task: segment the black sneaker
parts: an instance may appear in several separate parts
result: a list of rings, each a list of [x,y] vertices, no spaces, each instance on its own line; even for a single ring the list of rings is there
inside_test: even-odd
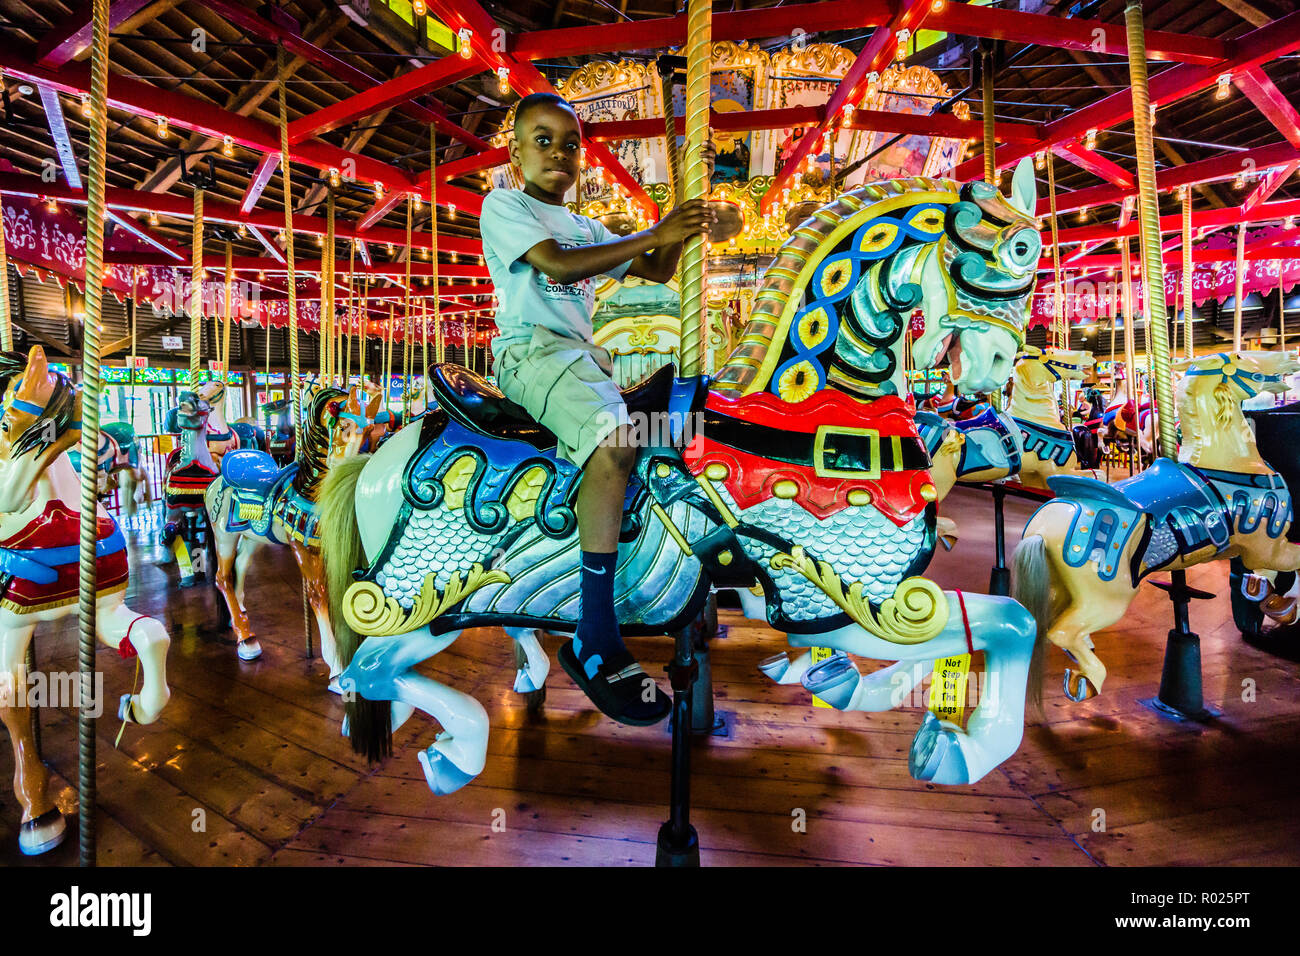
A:
[[[573,650],[573,643],[570,639],[559,649],[558,658],[564,670],[602,713],[623,724],[634,726],[649,726],[659,723],[672,712],[672,700],[648,676],[628,651],[622,650],[601,662],[594,677],[587,677],[583,664],[578,660]],[[644,699],[648,681],[654,692],[650,700]]]

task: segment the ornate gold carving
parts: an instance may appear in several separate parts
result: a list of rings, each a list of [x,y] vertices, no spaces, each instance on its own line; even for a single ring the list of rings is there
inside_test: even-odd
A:
[[[460,570],[452,574],[445,591],[440,593],[434,585],[434,573],[427,574],[410,611],[404,610],[396,599],[385,595],[382,588],[372,581],[358,581],[349,586],[343,600],[343,614],[346,621],[357,633],[369,636],[383,636],[408,633],[423,626],[482,587],[497,583],[506,584],[512,581],[508,573],[498,569],[486,571],[480,563],[474,563],[463,583]]]
[[[453,511],[461,509],[464,504],[464,497],[465,491],[477,465],[476,459],[471,455],[463,455],[454,462],[445,474],[442,480],[445,493],[444,504],[447,509]]]
[[[516,482],[506,502],[506,509],[516,521],[523,521],[533,516],[535,505],[547,476],[546,470],[540,466],[535,466],[524,473]]]
[[[794,546],[789,554],[777,552],[769,561],[774,570],[793,570],[812,582],[860,626],[873,635],[893,644],[912,645],[924,643],[932,639],[942,631],[949,617],[949,606],[943,592],[934,582],[919,576],[910,577],[899,583],[893,595],[882,602],[877,612],[864,594],[862,582],[852,582],[846,592],[838,574],[829,563],[815,561],[806,555],[802,546]]]

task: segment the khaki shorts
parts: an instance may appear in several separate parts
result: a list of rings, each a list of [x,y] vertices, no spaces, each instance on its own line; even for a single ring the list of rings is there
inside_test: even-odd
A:
[[[500,390],[512,401],[520,405],[537,421],[557,436],[557,455],[582,468],[604,438],[628,420],[626,406],[612,377],[612,359],[606,350],[587,342],[559,335],[541,326],[534,326],[529,343],[509,346],[496,357],[495,371]]]

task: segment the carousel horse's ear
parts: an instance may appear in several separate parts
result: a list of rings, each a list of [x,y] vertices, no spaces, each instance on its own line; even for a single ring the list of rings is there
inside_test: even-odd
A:
[[[26,371],[24,375],[24,380],[31,379],[48,377],[48,363],[42,347],[38,345],[32,347],[29,353]]]
[[[371,395],[370,400],[366,409],[366,418],[373,422],[376,418],[380,410],[382,401],[382,392],[376,389]]]
[[[1012,206],[1031,219],[1035,217],[1037,197],[1035,173],[1031,157],[1024,157],[1017,165],[1013,176],[1011,194],[1009,201]]]

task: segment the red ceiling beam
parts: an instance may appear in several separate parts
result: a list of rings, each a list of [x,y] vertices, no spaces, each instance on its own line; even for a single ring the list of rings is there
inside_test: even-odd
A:
[[[1300,150],[1286,143],[1279,143],[1241,152],[1222,154],[1209,159],[1164,169],[1157,173],[1156,184],[1159,192],[1168,192],[1186,185],[1192,186],[1231,179],[1244,171],[1250,174],[1276,166],[1284,166],[1300,159]],[[1057,192],[1057,209],[1059,214],[1087,207],[1121,202],[1125,197],[1136,195],[1136,190],[1107,184],[1069,192]],[[1039,217],[1047,214],[1049,198],[1040,196],[1037,209]]]
[[[1293,216],[1300,216],[1300,200],[1285,200],[1262,204],[1249,211],[1231,207],[1218,209],[1193,210],[1193,229],[1197,231],[1205,229],[1217,229],[1234,226],[1241,223],[1275,222]],[[1062,245],[1136,236],[1139,232],[1139,223],[1134,219],[1123,227],[1117,229],[1114,224],[1105,223],[1059,230],[1059,238]],[[1181,213],[1160,218],[1160,230],[1162,234],[1181,233],[1182,223]]]
[[[1238,38],[1226,41],[1228,54],[1225,59],[1211,64],[1183,64],[1163,71],[1149,78],[1150,102],[1163,106],[1214,85],[1221,73],[1249,70],[1300,48],[1300,12],[1289,15]],[[1081,139],[1088,129],[1107,129],[1132,118],[1132,92],[1127,88],[1045,125],[1043,138],[1037,144],[1010,144],[996,150],[995,161],[998,168],[1004,168],[1038,151],[1051,148],[1063,142]],[[978,157],[958,166],[953,176],[959,180],[977,177],[982,173],[982,159]]]
[[[36,61],[43,66],[56,68],[76,59],[90,47],[92,30],[89,3],[85,3],[78,12],[69,17],[68,22],[48,32],[39,43],[36,50]],[[108,25],[111,32],[147,5],[151,0],[114,0],[109,6]]]
[[[286,49],[312,63],[334,78],[341,79],[360,89],[366,89],[378,85],[380,81],[351,66],[348,62],[322,49],[304,38],[297,23],[278,11],[273,9],[274,15],[288,22],[277,23],[262,17],[251,9],[229,0],[209,0],[206,5],[224,18],[252,35],[284,45]],[[487,149],[487,143],[448,119],[442,112],[416,103],[402,105],[404,112],[433,125],[440,131],[476,149]]]
[[[1260,67],[1256,66],[1234,74],[1233,82],[1272,123],[1292,145],[1300,148],[1300,114]]]
[[[681,46],[686,42],[687,22],[685,15],[671,17],[639,20],[582,27],[547,30],[511,35],[507,42],[507,52],[522,59],[599,55],[634,50],[659,50]],[[731,13],[714,13],[712,20],[712,36],[715,41],[728,40],[740,41],[787,35],[798,29],[806,33],[872,27],[887,23],[893,14],[893,3],[885,0],[833,0],[829,2],[810,3]]]
[[[1106,23],[1094,20],[1029,13],[989,6],[976,6],[950,1],[939,11],[930,13],[926,21],[927,29],[941,30],[953,34],[1082,51],[1099,52],[1112,57],[1128,57],[1126,26],[1122,23]],[[1228,55],[1225,40],[1157,31],[1146,31],[1144,35],[1147,59],[1209,64],[1219,62]]]
[[[786,188],[816,143],[846,105],[857,101],[859,88],[870,74],[884,72],[898,48],[897,33],[904,29],[914,31],[919,28],[931,6],[929,0],[903,0],[898,5],[897,11],[888,24],[877,27],[826,103],[819,123],[805,134],[789,159],[776,175],[761,202],[762,211],[767,211],[780,193]]]
[[[1078,142],[1061,144],[1053,148],[1055,153],[1073,164],[1094,174],[1112,184],[1126,190],[1136,190],[1137,184],[1132,174],[1122,167]]]
[[[190,96],[150,85],[115,73],[111,77],[108,90],[110,107],[144,117],[165,116],[171,124],[220,140],[228,134],[237,145],[263,154],[279,152],[279,132],[276,125],[240,115]],[[320,169],[341,168],[350,161],[357,179],[366,182],[380,182],[387,188],[411,189],[415,180],[405,171],[363,155],[347,151],[318,140],[311,140],[291,146],[291,161]],[[0,65],[10,77],[50,86],[63,92],[79,96],[90,88],[89,66],[78,63],[70,63],[58,69],[40,67],[8,44],[0,44]]]
[[[1300,166],[1300,160],[1283,166],[1270,170],[1262,177],[1260,182],[1242,204],[1243,211],[1248,212],[1269,199]]]
[[[529,61],[495,49],[495,36],[501,29],[492,17],[474,0],[431,0],[428,8],[453,30],[469,29],[472,34],[471,46],[487,63],[502,66],[509,70],[511,87],[520,93],[555,92],[550,83]],[[636,203],[652,221],[658,217],[658,207],[645,192],[642,186],[603,144],[584,139],[587,152],[587,164],[604,167],[627,192],[631,202]],[[441,205],[443,191],[439,189],[439,201]]]
[[[106,203],[114,210],[152,212],[184,220],[192,218],[193,206],[189,197],[112,187],[106,189]],[[40,177],[13,173],[0,173],[0,192],[40,198],[49,197],[75,204],[84,204],[87,196],[60,183],[44,183]],[[279,231],[284,223],[282,211],[252,211],[245,213],[233,203],[210,197],[205,200],[205,220]],[[354,238],[405,246],[405,234],[403,228],[375,227],[363,233],[341,217],[336,222],[336,235],[341,240]],[[439,251],[471,255],[482,254],[481,240],[439,233],[438,240]],[[295,214],[292,221],[295,232],[311,235],[324,235],[327,230],[325,217]],[[413,233],[412,248],[432,247],[432,239],[428,233]]]
[[[289,123],[289,140],[293,143],[343,127],[358,119],[407,102],[424,93],[452,85],[485,70],[485,66],[477,56],[467,58],[454,54],[427,64],[394,79],[377,85]]]

